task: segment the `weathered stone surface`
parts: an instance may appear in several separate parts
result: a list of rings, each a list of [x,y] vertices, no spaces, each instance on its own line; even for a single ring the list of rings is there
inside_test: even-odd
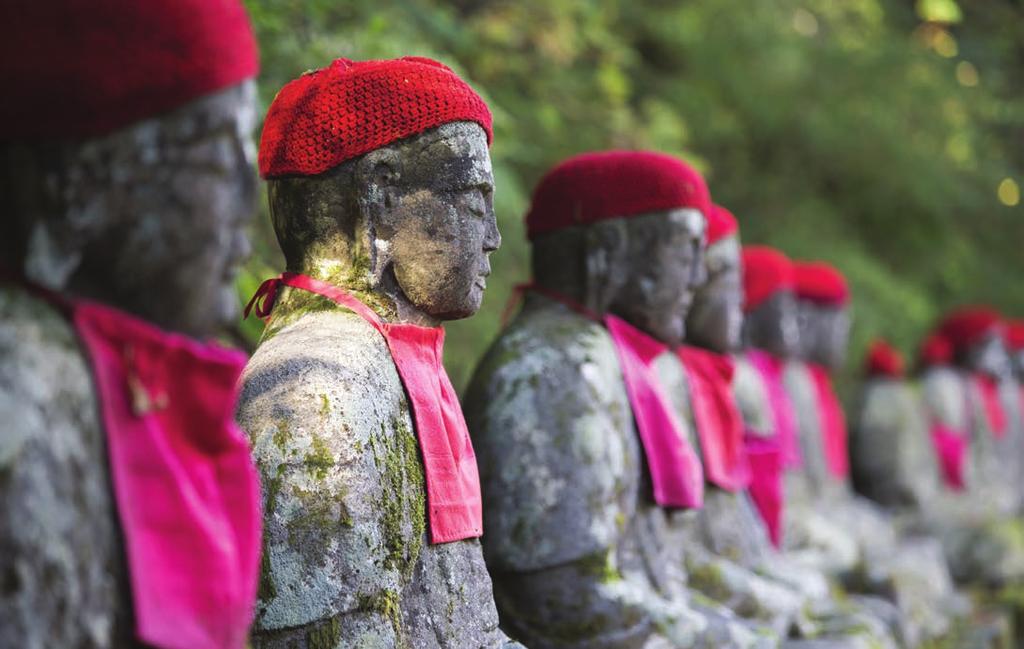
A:
[[[278,330],[258,348],[244,374],[238,420],[251,437],[262,480],[265,517],[265,546],[254,645],[258,647],[468,647],[499,646],[505,643],[491,598],[491,586],[478,541],[429,545],[426,524],[424,476],[418,446],[403,387],[382,336],[360,318],[339,308],[307,313]]]
[[[0,392],[0,419],[5,425],[0,440],[0,647],[7,649],[47,649],[55,647],[109,648],[131,646],[130,594],[106,460],[106,446],[89,369],[69,324],[63,316],[18,288],[0,287]]]

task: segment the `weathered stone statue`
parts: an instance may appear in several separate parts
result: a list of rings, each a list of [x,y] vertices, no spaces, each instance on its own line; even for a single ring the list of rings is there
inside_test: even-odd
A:
[[[245,357],[186,336],[211,337],[238,316],[233,284],[235,268],[249,250],[244,228],[252,212],[255,186],[250,143],[258,52],[241,3],[156,0],[152,2],[54,3],[0,7],[2,81],[8,96],[0,110],[0,188],[7,228],[0,242],[0,529],[0,648],[161,646],[242,649],[252,617],[259,555],[258,484],[246,441],[232,421],[236,381]],[[171,58],[153,50],[153,41],[175,52]]]
[[[872,342],[864,368],[865,375],[851,429],[850,450],[852,482],[858,493],[894,511],[917,512],[930,505],[941,496],[940,471],[924,410],[912,386],[906,381],[903,357],[883,339]]]
[[[442,365],[443,321],[471,316],[481,305],[491,253],[501,244],[492,204],[493,184],[489,154],[491,118],[485,103],[453,71],[434,61],[412,57],[386,61],[338,61],[287,84],[270,107],[261,143],[260,170],[268,180],[272,220],[290,272],[265,283],[253,301],[259,315],[273,314],[244,375],[238,419],[250,436],[263,481],[265,546],[254,640],[255,647],[495,647],[509,642],[500,630],[480,543],[480,492],[475,458],[457,399]]]
[[[630,647],[749,646],[758,640],[727,611],[703,598],[692,598],[687,588],[682,550],[688,542],[678,518],[691,517],[702,499],[703,478],[691,435],[658,377],[664,361],[679,363],[669,347],[680,342],[693,289],[703,282],[704,215],[711,205],[702,178],[678,160],[656,153],[615,151],[580,155],[550,170],[535,190],[526,228],[532,243],[533,279],[522,309],[491,348],[476,371],[467,396],[467,416],[480,459],[487,527],[484,544],[503,627],[532,647]]]

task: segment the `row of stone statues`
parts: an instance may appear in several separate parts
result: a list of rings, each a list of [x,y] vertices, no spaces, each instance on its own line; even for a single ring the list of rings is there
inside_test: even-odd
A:
[[[976,308],[951,314],[925,348],[920,392],[905,381],[894,350],[877,344],[849,434],[830,376],[843,362],[851,317],[846,280],[828,264],[796,264],[775,249],[740,245],[740,221],[713,202],[703,177],[678,158],[651,151],[595,151],[565,160],[539,180],[526,218],[533,280],[516,290],[521,307],[480,362],[461,404],[442,364],[445,322],[477,312],[500,238],[494,214],[490,110],[477,93],[448,67],[426,58],[334,62],[286,84],[268,109],[257,158],[287,271],[263,283],[245,311],[268,321],[253,358],[203,340],[237,319],[233,286],[255,195],[251,143],[257,53],[248,19],[238,0],[106,0],[1,7],[3,80],[13,99],[1,108],[0,180],[10,222],[0,252],[0,648],[152,646],[173,649],[396,647],[800,647],[993,646],[1006,637],[1004,612],[964,595],[963,585],[993,590],[1024,577],[1024,546],[1019,525],[1022,404],[1004,342],[1016,344],[1018,380],[1024,368],[1020,333],[1008,336],[999,314]]]

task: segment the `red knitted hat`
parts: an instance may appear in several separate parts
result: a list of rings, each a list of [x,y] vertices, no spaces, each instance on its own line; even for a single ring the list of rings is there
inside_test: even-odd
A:
[[[325,68],[306,73],[285,85],[278,93],[270,107],[264,124],[259,151],[259,172],[265,178],[292,175],[317,175],[347,161],[394,142],[455,121],[477,122],[486,132],[489,144],[492,139],[492,116],[483,99],[447,66],[428,58],[405,57],[392,60],[353,61],[339,58]]]
[[[738,223],[734,215],[728,209],[716,204],[712,206],[707,218],[708,222],[707,241],[709,246],[728,236],[738,232]]]
[[[850,299],[849,289],[845,278],[836,268],[824,262],[794,262],[794,274],[796,295],[801,299],[829,306],[842,306],[847,304]]]
[[[939,330],[952,346],[954,351],[958,353],[964,352],[987,335],[1000,329],[1001,323],[1001,317],[998,312],[988,306],[972,306],[957,309],[949,313],[940,325]]]
[[[950,364],[953,359],[953,352],[952,345],[941,333],[935,332],[925,338],[921,345],[919,352],[919,364],[923,367],[930,367]]]
[[[899,378],[903,377],[905,369],[904,359],[900,353],[883,339],[877,339],[870,345],[866,361],[866,373],[870,376],[883,376],[893,378]]]
[[[1006,329],[1005,334],[1007,346],[1013,351],[1019,351],[1024,350],[1024,320],[1012,320],[1005,323]]]
[[[648,151],[606,151],[582,154],[568,159],[553,168],[542,178],[534,191],[530,209],[526,217],[527,235],[531,240],[539,235],[572,226],[678,208],[695,208],[707,217],[711,211],[710,194],[703,178],[697,171],[679,159],[666,154]]]
[[[784,254],[773,248],[765,246],[745,246],[742,253],[743,283],[745,298],[744,310],[749,312],[756,308],[777,292],[794,289],[794,279],[792,263]]]
[[[36,2],[0,2],[0,84],[7,98],[0,105],[0,140],[31,139],[71,139],[99,136],[140,120],[168,112],[198,98],[251,78],[258,72],[258,50],[245,10],[239,0],[53,0]]]

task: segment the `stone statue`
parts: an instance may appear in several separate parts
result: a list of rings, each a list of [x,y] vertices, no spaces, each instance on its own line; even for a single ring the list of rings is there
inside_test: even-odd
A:
[[[238,318],[233,275],[249,249],[245,231],[256,198],[251,138],[257,53],[247,18],[241,4],[158,0],[153,2],[57,3],[65,29],[53,28],[54,4],[0,8],[2,80],[8,93],[0,142],[0,186],[7,226],[0,248],[0,461],[0,648],[112,648],[152,644],[242,648],[251,617],[258,559],[259,529],[221,528],[234,520],[258,525],[258,489],[245,440],[230,421],[241,356],[185,337],[211,337]],[[133,497],[147,488],[124,454],[150,442],[176,447],[157,456],[145,455],[144,478],[161,490],[158,515],[177,532],[171,539]],[[158,610],[218,592],[218,621],[200,618],[198,610]],[[196,586],[195,565],[226,570],[205,574],[192,595],[153,580],[175,573],[184,589]],[[195,521],[178,515],[199,512],[212,537],[197,536]],[[177,58],[153,56],[154,39],[172,46]],[[207,384],[205,396],[181,388],[186,379]],[[120,26],[117,48],[95,47],[108,41],[113,22]],[[193,15],[187,30],[166,16],[184,11]],[[224,476],[196,475],[223,460]],[[156,566],[143,560],[156,549],[169,550]],[[172,364],[186,375],[169,378],[157,375]],[[186,415],[195,418],[188,431],[171,420]],[[217,547],[183,545],[202,537]],[[127,433],[144,437],[113,443]],[[205,632],[222,634],[215,646]]]
[[[550,170],[535,191],[526,227],[532,243],[533,280],[521,309],[481,361],[467,393],[467,417],[480,460],[487,528],[483,541],[503,627],[532,647],[628,647],[751,646],[759,640],[736,617],[704,597],[694,597],[687,588],[683,556],[688,496],[700,496],[701,475],[682,450],[694,444],[667,395],[632,375],[633,341],[642,341],[648,378],[665,360],[682,369],[669,347],[680,342],[693,289],[703,281],[704,214],[710,206],[702,178],[677,160],[656,153],[616,151],[578,155]],[[666,477],[663,462],[648,460],[657,443],[679,461]],[[648,411],[635,408],[634,397],[641,390],[656,402]],[[660,428],[649,423],[662,415]]]
[[[456,398],[441,364],[442,321],[468,317],[479,309],[490,268],[487,256],[501,245],[492,204],[494,186],[488,149],[491,131],[490,113],[476,94],[449,69],[433,61],[413,57],[387,61],[339,61],[287,84],[269,110],[260,150],[261,173],[268,178],[271,216],[290,273],[266,283],[257,298],[258,313],[273,315],[244,374],[238,419],[250,436],[263,481],[265,548],[254,637],[254,647],[496,647],[510,643],[500,629],[478,536],[480,497],[475,461]]]

